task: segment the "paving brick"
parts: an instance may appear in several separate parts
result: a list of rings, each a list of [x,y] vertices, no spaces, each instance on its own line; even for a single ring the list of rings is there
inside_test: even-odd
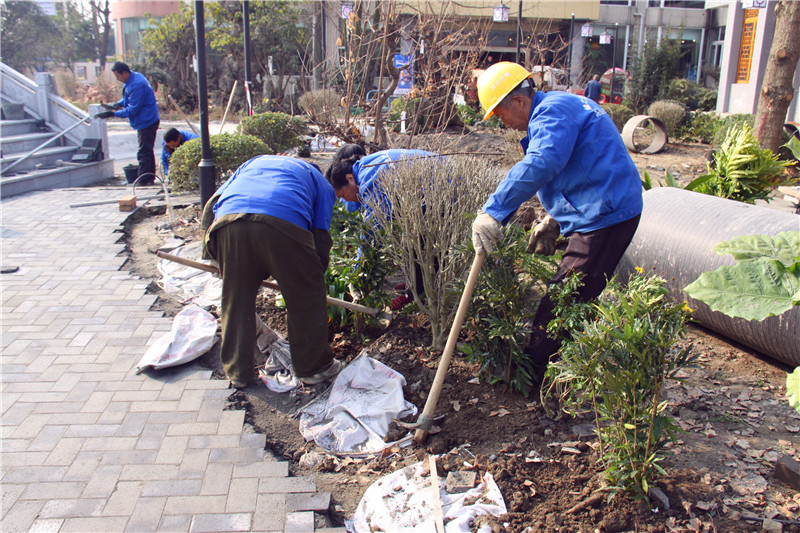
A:
[[[59,533],[83,533],[92,531],[103,532],[122,531],[128,521],[128,517],[89,517],[85,518],[71,518],[65,519]]]
[[[190,448],[236,448],[240,446],[241,437],[238,435],[195,435],[189,437],[188,446]]]
[[[257,448],[221,448],[219,449],[212,449],[209,459],[209,463],[235,463],[256,462],[264,459],[264,450]]]
[[[157,456],[154,462],[161,464],[180,464],[182,461],[185,450],[186,450],[189,437],[187,436],[166,436],[163,440]]]
[[[284,462],[271,461],[271,462],[242,463],[234,465],[233,474],[233,478],[247,478],[251,477],[262,478],[276,478],[288,476],[288,463]]]
[[[182,461],[179,467],[178,479],[203,479],[207,467],[210,450],[206,449],[187,449],[185,453]]]
[[[257,499],[256,510],[253,514],[252,529],[255,531],[284,531],[286,519],[285,496],[281,494],[259,494]]]
[[[218,424],[214,423],[177,423],[175,424],[170,424],[167,435],[172,436],[185,435],[189,436],[200,435],[214,435],[217,431]]]
[[[213,464],[209,463],[205,473],[201,490],[201,495],[221,495],[228,494],[230,489],[231,477],[233,468],[232,464],[220,463]]]
[[[200,495],[200,491],[202,486],[202,479],[179,479],[177,480],[151,481],[145,482],[142,491],[142,497],[180,496],[193,496]]]
[[[158,453],[154,450],[124,450],[122,451],[108,451],[104,452],[101,464],[106,465],[151,465],[154,461]]]
[[[144,493],[137,501],[133,511],[130,516],[125,528],[125,532],[133,532],[137,533],[142,532],[156,531],[160,522],[163,509],[166,502],[166,497],[144,497]]]
[[[264,449],[266,442],[266,435],[261,433],[243,433],[240,437],[240,446],[245,447],[254,447]]]
[[[190,527],[190,532],[195,533],[214,533],[222,531],[250,531],[251,523],[251,515],[248,513],[227,513],[225,514],[205,514],[195,515],[192,520]]]
[[[45,426],[42,430],[32,442],[28,449],[30,451],[45,451],[49,452],[53,450],[66,430],[66,426]]]
[[[113,493],[105,505],[102,511],[102,516],[121,516],[128,517],[133,511],[143,487],[143,482],[138,481],[132,482],[124,482],[120,481],[117,485]]]
[[[28,483],[24,491],[20,496],[21,501],[30,499],[35,500],[66,499],[70,499],[79,498],[84,490],[87,482],[79,482],[56,482],[34,483]]]
[[[245,411],[241,410],[232,410],[228,411],[224,411],[219,422],[218,434],[231,434],[240,435],[241,433],[245,415]]]
[[[303,493],[316,491],[316,482],[314,478],[308,477],[290,477],[292,478],[275,479],[273,478],[259,479],[259,484],[258,491],[265,494],[276,493],[287,494],[299,492]]]
[[[220,495],[210,495],[206,496],[174,496],[168,497],[163,514],[176,514],[180,515],[185,514],[216,513],[224,512],[225,506],[226,496]]]
[[[61,466],[34,466],[27,466],[13,467],[3,478],[3,483],[20,483],[49,482],[65,480],[65,474],[67,471],[67,467]],[[3,460],[4,464],[4,468],[11,468],[5,463],[7,457],[4,455]]]
[[[82,448],[85,439],[77,438],[62,438],[57,444],[44,462],[45,465],[54,466],[67,466],[72,465],[76,457]]]
[[[178,467],[174,465],[153,465],[146,464],[142,465],[127,465],[123,466],[123,470],[120,476],[120,480],[158,480],[175,479],[178,472]]]
[[[50,453],[46,451],[35,452],[25,451],[26,452],[8,453],[3,454],[3,466],[7,467],[30,466],[41,465]]]
[[[28,530],[28,533],[58,533],[64,523],[64,519],[46,519],[44,520],[35,520]]]
[[[0,485],[0,518],[6,514],[26,488],[26,484],[13,484],[5,483]]]
[[[27,531],[37,517],[45,502],[43,501],[34,500],[30,501],[17,501],[5,515],[0,523],[0,531],[7,532]]]
[[[191,515],[177,515],[171,516],[169,515],[163,516],[158,528],[158,531],[163,532],[188,532],[192,517]]]
[[[244,512],[251,513],[256,510],[256,503],[258,495],[258,480],[254,478],[245,478],[241,479],[235,479],[230,482],[230,487],[227,495],[226,508],[226,512]]]
[[[119,428],[118,424],[99,425],[97,424],[91,425],[75,424],[69,426],[65,434],[65,437],[109,437],[114,435]]]
[[[301,532],[306,533],[314,531],[314,512],[291,512],[286,514],[285,532]]]
[[[103,412],[114,397],[115,393],[108,391],[93,391],[86,401],[81,411],[84,412]]]
[[[52,499],[47,501],[42,508],[39,514],[38,518],[65,518],[80,517],[99,516],[106,501],[105,499],[91,499],[84,498],[80,499]]]
[[[286,503],[287,511],[307,511],[326,512],[330,506],[331,496],[330,492],[322,492],[320,493],[303,493],[287,494],[286,499]]]

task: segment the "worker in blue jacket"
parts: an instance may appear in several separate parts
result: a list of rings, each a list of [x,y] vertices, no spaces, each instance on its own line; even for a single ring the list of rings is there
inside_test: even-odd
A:
[[[549,284],[557,283],[573,271],[583,273],[583,285],[578,296],[585,301],[595,298],[601,293],[636,231],[643,205],[640,176],[612,120],[598,104],[585,97],[558,91],[536,92],[529,73],[516,63],[502,62],[487,69],[478,80],[479,99],[486,112],[485,119],[497,114],[507,127],[528,132],[521,142],[525,154],[522,160],[513,166],[480,211],[473,224],[473,243],[477,253],[491,253],[493,244],[502,238],[501,224],[506,224],[522,203],[536,194],[541,204],[549,214],[532,232],[528,250],[553,253],[559,231],[570,239],[558,269]],[[541,377],[551,356],[559,349],[560,343],[546,335],[546,327],[553,317],[553,302],[546,296],[541,302],[533,322],[532,336],[524,351],[531,358]]]
[[[342,368],[341,363],[334,359],[328,340],[328,323],[324,273],[327,268],[332,241],[329,231],[336,194],[316,165],[291,157],[263,155],[252,159],[240,166],[207,203],[203,212],[204,242],[204,257],[218,261],[222,280],[221,323],[221,359],[224,371],[234,387],[243,388],[255,379],[254,354],[256,347],[255,301],[262,281],[272,276],[279,284],[287,309],[288,337],[294,373],[305,384],[315,384],[334,378]]]
[[[162,153],[161,158],[164,175],[167,176],[169,172],[169,163],[173,152],[180,146],[190,140],[198,138],[198,135],[192,132],[183,130],[179,130],[175,128],[171,128],[165,132],[162,142]]]
[[[382,205],[388,213],[392,208],[380,185],[386,170],[393,164],[421,157],[436,157],[437,154],[421,150],[409,149],[394,149],[379,151],[367,156],[358,145],[346,145],[334,156],[334,160],[325,175],[334,188],[337,197],[345,201],[348,210],[352,212],[363,209],[367,220],[372,216],[372,208],[364,201],[368,198]],[[413,301],[413,293],[403,284],[397,287],[404,292],[390,302],[390,310],[397,311]],[[416,264],[416,280],[419,293],[423,292],[422,275],[419,264]]]
[[[156,164],[154,153],[154,144],[160,121],[160,117],[154,91],[145,76],[138,72],[132,71],[128,65],[122,62],[116,62],[111,70],[117,80],[123,83],[122,99],[109,106],[116,110],[97,114],[97,118],[110,118],[114,116],[121,118],[128,118],[131,127],[137,131],[138,143],[137,159],[138,163],[137,183],[144,185],[153,183],[155,179]]]

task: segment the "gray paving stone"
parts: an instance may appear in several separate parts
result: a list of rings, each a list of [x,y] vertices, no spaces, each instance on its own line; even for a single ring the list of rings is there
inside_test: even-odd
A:
[[[133,532],[137,533],[142,532],[156,531],[161,521],[162,512],[166,502],[166,497],[144,497],[144,489],[142,495],[137,501],[133,511],[130,516],[125,528],[125,532]]]
[[[18,498],[22,500],[38,500],[61,499],[70,499],[79,498],[85,489],[86,482],[47,482],[45,483],[27,483],[24,491]]]
[[[4,516],[0,523],[0,531],[7,532],[27,531],[37,517],[45,502],[37,500],[31,501],[17,501]]]
[[[139,481],[131,482],[124,482],[120,481],[117,485],[114,491],[103,508],[102,513],[103,516],[120,516],[129,517],[135,508],[136,502],[141,492],[144,483]]]
[[[248,513],[227,513],[223,514],[202,514],[194,516],[190,526],[190,532],[195,533],[214,533],[224,531],[250,531],[251,523],[251,515]]]
[[[234,465],[233,474],[233,478],[246,478],[250,477],[263,478],[285,478],[288,474],[288,463],[284,462],[270,461],[271,462],[263,461],[265,462],[243,463]]]
[[[142,491],[142,497],[180,496],[193,496],[200,495],[200,491],[202,486],[202,479],[180,479],[178,480],[150,481],[145,482]]]
[[[287,494],[286,499],[286,503],[287,511],[307,511],[326,512],[330,506],[331,494],[327,492],[319,493],[303,493]]]
[[[64,523],[64,519],[45,519],[43,520],[35,520],[28,530],[28,533],[58,533]]]
[[[226,496],[220,495],[208,495],[204,496],[176,496],[168,497],[163,514],[176,514],[180,515],[185,514],[218,513],[224,512],[226,499]]]
[[[205,473],[201,490],[201,495],[225,495],[229,494],[233,465],[224,463],[219,463],[213,464],[209,463]]]
[[[257,499],[256,510],[253,515],[252,529],[256,531],[284,531],[286,520],[285,495],[281,494],[259,494]]]
[[[292,477],[288,478],[280,478],[276,479],[264,478],[260,478],[258,492],[266,494],[288,494],[298,492],[312,492],[316,491],[316,482],[314,478],[308,477]]]
[[[189,513],[182,515],[164,515],[158,528],[158,531],[163,532],[188,532],[192,517]]]
[[[235,479],[231,480],[226,503],[226,512],[242,512],[251,513],[256,510],[256,504],[258,496],[258,479],[252,478],[246,478],[242,479]]]
[[[122,531],[128,521],[128,517],[87,517],[85,518],[69,518],[65,520],[59,533],[68,533],[105,532]]]
[[[99,516],[106,502],[106,499],[89,499],[85,498],[81,499],[51,499],[45,503],[40,512],[37,518],[65,518],[80,517]]]
[[[287,533],[291,532],[306,533],[313,532],[315,527],[314,524],[314,512],[289,512],[286,516],[285,530]]]

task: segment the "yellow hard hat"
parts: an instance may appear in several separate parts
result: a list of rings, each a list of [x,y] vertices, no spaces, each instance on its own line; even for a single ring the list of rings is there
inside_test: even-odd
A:
[[[495,107],[516,87],[524,80],[531,77],[531,73],[517,63],[507,62],[500,62],[492,65],[481,74],[477,81],[477,88],[479,100],[486,113],[483,120],[486,120],[494,114]]]

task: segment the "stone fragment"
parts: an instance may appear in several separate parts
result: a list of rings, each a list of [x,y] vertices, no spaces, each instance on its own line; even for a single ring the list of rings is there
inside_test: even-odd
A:
[[[775,476],[789,485],[795,490],[800,491],[800,464],[787,454],[779,459],[776,465]]]
[[[448,473],[445,483],[445,488],[448,493],[453,494],[465,492],[473,488],[475,485],[477,474],[473,471],[452,471]]]

